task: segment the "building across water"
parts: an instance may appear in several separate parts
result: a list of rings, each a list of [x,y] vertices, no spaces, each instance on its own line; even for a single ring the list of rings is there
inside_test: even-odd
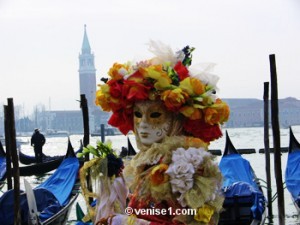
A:
[[[264,105],[263,100],[255,99],[222,99],[230,105],[230,116],[229,121],[224,125],[229,128],[250,127],[264,127]],[[38,118],[38,125],[41,130],[51,129],[60,130],[67,130],[70,134],[79,133],[83,133],[83,122],[81,110],[68,110],[64,111],[44,111],[39,113]],[[279,121],[281,128],[285,128],[296,125],[300,125],[300,101],[294,98],[279,99]],[[106,134],[116,134],[117,130],[107,125],[109,114],[103,112],[98,108],[94,111],[89,113],[90,130],[91,134],[100,135],[101,124],[105,124]],[[22,120],[16,122],[17,131],[31,131],[34,127],[33,122],[28,120],[26,123],[30,123],[33,125],[20,125],[21,121],[25,122]],[[269,118],[271,123],[271,113],[269,108]],[[4,132],[0,130],[0,135]],[[32,127],[29,130],[28,127]]]
[[[104,124],[106,130],[106,134],[113,134],[117,132],[117,129],[111,127],[107,124],[110,114],[101,110],[100,107],[95,106],[95,98],[97,81],[96,80],[96,70],[94,62],[94,57],[88,37],[86,25],[84,25],[83,41],[79,55],[79,64],[78,75],[79,73],[80,94],[84,94],[87,100],[88,105],[90,134],[100,134],[101,124]],[[45,109],[35,113],[33,121],[27,117],[15,120],[17,132],[32,132],[33,129],[37,127],[41,129],[41,131],[45,132],[50,129],[59,131],[60,130],[66,131],[71,134],[78,133],[83,133],[83,127],[82,110],[57,110],[53,111]],[[222,99],[229,104],[231,111],[229,121],[224,125],[227,127],[259,127],[264,125],[264,104],[263,100],[246,98],[242,99]],[[295,98],[289,97],[291,98],[279,99],[279,120],[281,128],[293,125],[300,125],[300,101]],[[0,123],[4,125],[4,117],[0,113]],[[4,134],[4,127],[0,125],[0,136]],[[270,113],[270,122],[271,120],[271,111]]]
[[[229,104],[231,110],[230,115],[229,121],[226,123],[226,127],[260,127],[264,126],[264,101],[257,99],[222,99]],[[279,109],[279,121],[281,128],[284,128],[295,125],[300,125],[300,101],[295,98],[290,97],[283,99],[279,99],[278,105]],[[271,108],[269,105],[269,124],[271,121]]]
[[[83,40],[81,48],[81,52],[79,54],[79,67],[78,71],[79,75],[79,85],[80,95],[84,94],[87,100],[89,115],[89,122],[90,132],[92,133],[96,132],[100,130],[101,124],[107,124],[109,113],[102,111],[99,107],[95,105],[96,87],[97,84],[96,79],[96,69],[94,63],[94,55],[92,52],[87,33],[86,25],[84,25],[84,29]],[[46,132],[47,130],[66,131],[71,134],[76,133],[83,133],[83,121],[82,112],[79,108],[79,110],[54,110],[56,111],[48,110],[42,110],[35,113],[34,120],[36,121],[22,121],[22,124],[20,124],[19,129],[23,128],[32,130],[35,127],[39,127],[41,131]],[[27,125],[23,124],[27,122]],[[16,125],[18,129],[18,124],[16,124]]]

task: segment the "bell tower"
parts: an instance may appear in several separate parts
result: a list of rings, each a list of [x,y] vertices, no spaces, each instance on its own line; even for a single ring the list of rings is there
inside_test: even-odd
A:
[[[89,112],[94,112],[96,108],[95,102],[96,90],[96,71],[94,63],[94,55],[91,51],[91,49],[88,38],[86,29],[86,25],[84,25],[84,33],[82,45],[81,52],[79,55],[79,72],[80,90],[80,94],[85,94],[88,104]]]

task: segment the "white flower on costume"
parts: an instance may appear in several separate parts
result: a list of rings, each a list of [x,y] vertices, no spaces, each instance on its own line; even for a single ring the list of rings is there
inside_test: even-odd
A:
[[[191,147],[186,150],[183,148],[179,148],[174,151],[172,155],[172,162],[169,166],[166,172],[170,177],[170,182],[172,189],[173,193],[179,192],[181,196],[177,199],[180,204],[185,208],[186,204],[184,197],[184,194],[193,187],[194,182],[193,177],[194,173],[199,167],[202,163],[204,158],[211,155],[202,148],[193,148]]]
[[[172,187],[172,191],[175,192],[185,193],[188,190],[193,186],[193,175],[195,171],[193,165],[182,159],[183,160],[176,161],[176,163],[172,163],[166,171],[167,174],[171,177],[171,181],[170,182]]]
[[[173,152],[172,159],[173,162],[178,162],[176,161],[183,160],[187,162],[187,163],[191,163],[193,165],[194,169],[198,168],[201,163],[203,162],[203,158],[206,157],[208,157],[210,154],[203,148],[193,148],[191,147],[186,150],[183,148],[179,148],[175,151]]]

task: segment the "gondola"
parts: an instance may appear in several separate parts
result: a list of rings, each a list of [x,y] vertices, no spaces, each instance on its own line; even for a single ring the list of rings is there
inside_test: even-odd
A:
[[[26,176],[39,175],[47,173],[56,169],[57,169],[63,160],[65,156],[50,156],[44,157],[43,162],[41,163],[36,164],[35,161],[35,157],[33,156],[29,156],[23,153],[22,152],[20,148],[18,151],[19,155],[19,159],[22,164],[24,164],[24,159],[26,159],[28,163],[30,159],[32,163],[24,166],[20,166],[20,176]],[[82,151],[82,143],[80,147],[75,154],[76,154],[81,151]],[[81,164],[84,162],[80,162]]]
[[[223,205],[224,211],[220,213],[219,225],[255,225],[264,224],[266,216],[266,200],[263,194],[260,184],[256,182],[257,179],[253,170],[248,160],[244,159],[237,151],[230,139],[226,131],[226,140],[225,149],[219,165],[221,171],[224,177],[224,181],[222,187],[223,193],[224,191],[225,200]]]
[[[294,204],[297,210],[299,217],[300,215],[300,145],[293,133],[292,128],[290,128],[290,136],[289,147],[287,163],[285,174],[285,180],[286,186],[291,195]]]
[[[59,159],[43,162],[41,163],[28,165],[19,167],[20,175],[21,176],[26,176],[39,175],[47,173],[57,169],[63,160],[63,158],[59,158]]]
[[[6,156],[5,152],[3,148],[2,142],[0,140],[0,190],[1,190],[5,183],[6,171]]]
[[[39,175],[47,173],[56,169],[57,169],[63,160],[65,156],[63,156],[54,160],[44,161],[43,163],[27,165],[25,166],[19,166],[20,177],[21,176],[26,176]],[[0,144],[0,188],[4,181],[6,173],[6,154],[4,150],[1,141]]]
[[[36,163],[36,161],[35,156],[32,156],[24,154],[21,150],[21,148],[18,149],[19,160],[22,164],[27,165],[31,164]],[[50,156],[43,154],[43,162],[54,161],[52,160],[57,160],[61,162],[63,160],[64,156],[65,155],[57,156]]]
[[[79,185],[78,175],[79,167],[79,162],[70,143],[68,145],[68,150],[64,159],[55,172],[45,181],[33,189],[35,199],[38,212],[37,216],[39,225],[65,225],[67,222],[73,204],[77,198],[79,193],[78,191]],[[0,220],[2,225],[10,225],[14,224],[14,190],[9,190],[2,195],[0,199]],[[21,190],[20,197],[20,206],[22,225],[27,225],[29,216],[27,197],[25,192]]]
[[[119,156],[123,158],[126,157],[131,157],[137,154],[136,153],[136,152],[132,145],[130,140],[128,136],[127,139],[127,148],[123,146]]]

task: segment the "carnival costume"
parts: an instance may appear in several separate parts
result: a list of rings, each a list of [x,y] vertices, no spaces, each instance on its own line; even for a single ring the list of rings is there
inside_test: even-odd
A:
[[[219,215],[224,199],[221,192],[222,177],[214,157],[207,151],[209,142],[222,136],[220,125],[227,121],[229,116],[229,106],[216,96],[216,85],[218,78],[207,71],[213,67],[208,63],[203,70],[191,66],[193,48],[187,47],[175,53],[167,46],[159,42],[150,42],[150,49],[157,57],[142,62],[121,64],[115,63],[109,71],[110,78],[102,84],[96,94],[96,104],[101,106],[104,111],[111,111],[112,114],[108,123],[116,127],[125,135],[130,131],[134,131],[139,152],[125,167],[123,174],[130,192],[128,205],[134,211],[133,215],[128,216],[119,210],[112,210],[113,215],[102,214],[95,219],[95,223],[128,224],[170,225],[181,224],[191,225],[202,224],[217,224]],[[149,131],[149,127],[154,128],[153,132]],[[148,213],[141,214],[142,210]],[[111,183],[115,182],[112,178]]]

